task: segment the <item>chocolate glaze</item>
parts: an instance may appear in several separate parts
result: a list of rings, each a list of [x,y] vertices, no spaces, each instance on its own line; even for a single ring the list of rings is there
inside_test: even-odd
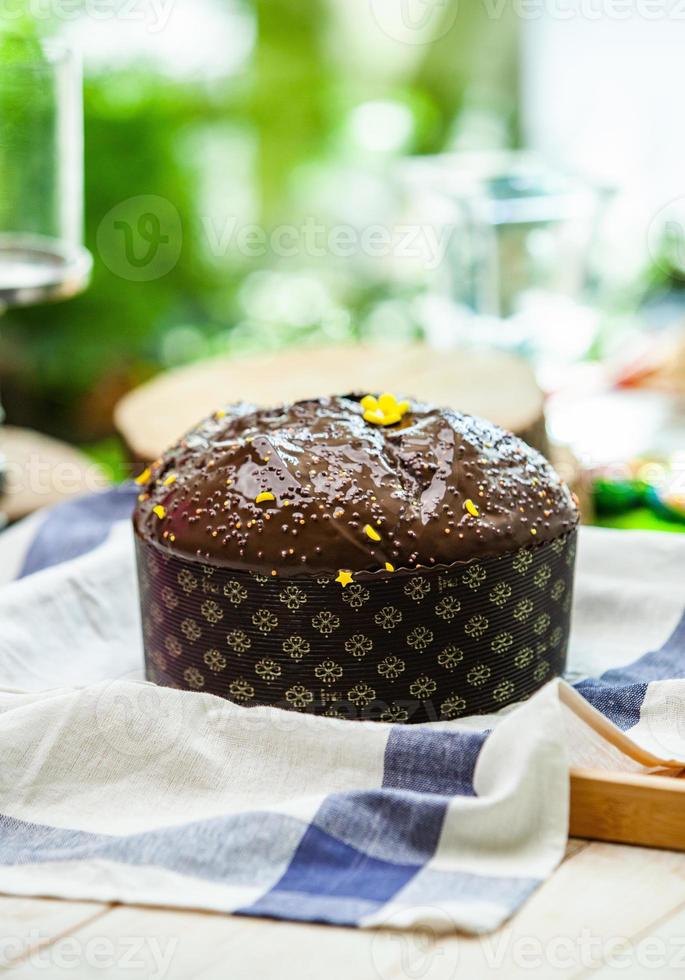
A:
[[[544,458],[515,436],[484,420],[415,402],[400,423],[386,428],[364,421],[358,395],[303,401],[270,410],[242,404],[206,419],[152,466],[133,518],[136,532],[169,552],[225,566],[286,576],[323,572],[384,570],[386,561],[397,569],[436,566],[505,552],[555,539],[575,526],[579,516],[571,494]],[[275,499],[255,503],[262,492],[272,493]],[[367,525],[381,537],[377,542],[368,536]],[[479,516],[468,512],[466,501],[474,504]]]

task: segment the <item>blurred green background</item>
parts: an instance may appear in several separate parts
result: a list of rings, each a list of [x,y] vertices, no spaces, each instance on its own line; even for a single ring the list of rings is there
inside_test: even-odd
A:
[[[659,346],[685,350],[685,212],[678,144],[668,100],[682,71],[668,22],[584,18],[582,8],[568,25],[543,4],[538,18],[526,17],[516,5],[480,0],[14,0],[0,6],[0,68],[26,56],[26,44],[41,58],[40,39],[54,37],[83,54],[84,66],[85,172],[85,243],[95,259],[90,289],[68,302],[6,311],[0,322],[0,391],[9,423],[40,430],[87,449],[116,479],[127,474],[127,461],[113,428],[113,407],[126,392],[163,370],[211,356],[267,351],[294,343],[406,340],[424,336],[434,345],[504,346],[531,358],[545,392],[574,387],[580,398],[591,371],[594,385],[613,385],[624,369],[649,367]],[[503,201],[504,220],[458,211],[443,179],[468,172],[470,153],[530,149],[556,173],[585,177],[597,206],[581,235],[564,225],[563,194],[549,193],[550,219],[515,216],[519,190],[537,206],[535,182],[491,180],[488,207]],[[10,72],[0,72],[0,171],[0,229],[11,228],[2,209],[19,202],[30,223],[48,198],[48,210],[59,212],[37,152],[27,173],[12,149],[12,134],[30,128]],[[570,445],[590,477],[605,456],[592,457],[595,435],[613,436],[591,416],[562,433],[550,400],[546,416],[551,437]],[[397,239],[389,249],[361,244],[373,228],[392,234],[402,223],[420,233],[448,231],[444,247],[400,257]],[[683,445],[680,429],[665,446],[658,427],[647,435],[640,401],[618,426],[638,433],[624,460],[669,454]],[[32,134],[54,126],[54,91],[42,98],[31,80]],[[459,164],[444,164],[434,187],[420,158],[444,152],[460,152]],[[604,521],[667,522],[661,513],[615,514],[613,497]],[[635,90],[634,51],[638,41],[647,72]],[[491,303],[494,281],[502,299],[511,295],[511,308]],[[667,134],[673,153],[655,151]],[[664,398],[678,397],[682,380]]]
[[[354,0],[176,0],[166,5],[139,3],[140,20],[118,15],[94,17],[99,5],[93,0],[67,18],[55,4],[38,18],[30,1],[23,18],[5,16],[5,30],[61,34],[81,47],[85,56],[86,243],[95,258],[92,286],[83,296],[58,305],[9,311],[1,323],[0,384],[9,420],[80,442],[100,441],[112,432],[111,408],[123,393],[160,369],[218,352],[261,350],[299,340],[361,336],[413,336],[419,329],[403,299],[417,284],[395,276],[387,262],[351,258],[325,262],[313,255],[288,258],[267,248],[243,248],[230,228],[257,225],[268,235],[283,222],[301,224],[313,215],[326,222],[358,222],[384,207],[393,160],[404,154],[517,145],[516,21],[506,14],[491,21],[479,0],[459,0],[458,29],[452,29],[458,0],[440,4],[445,27],[430,44],[399,44],[373,21],[374,4]],[[100,253],[98,230],[113,208],[141,195],[156,195],[173,204],[183,228],[181,257],[170,272],[151,281],[133,282]]]

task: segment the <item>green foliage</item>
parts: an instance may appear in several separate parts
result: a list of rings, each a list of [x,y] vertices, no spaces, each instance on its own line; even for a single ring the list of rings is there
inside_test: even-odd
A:
[[[160,340],[166,328],[178,322],[207,322],[207,298],[223,284],[219,271],[207,268],[192,252],[192,241],[185,241],[181,259],[172,274],[150,282],[124,282],[101,261],[97,253],[97,227],[110,209],[136,194],[156,194],[171,201],[189,225],[196,205],[193,193],[194,175],[179,154],[179,141],[187,127],[218,116],[200,93],[170,83],[144,71],[128,71],[89,78],[85,84],[86,243],[96,257],[90,290],[68,303],[9,312],[2,327],[10,339],[26,341],[26,370],[44,389],[61,392],[68,407],[107,375],[130,374],[132,383],[158,366]]]
[[[356,151],[346,142],[345,123],[355,106],[369,99],[385,99],[407,107],[414,122],[408,151],[438,151],[448,144],[456,115],[467,104],[488,105],[513,124],[515,100],[511,22],[492,24],[478,0],[461,0],[457,25],[399,74],[376,65],[373,80],[330,55],[332,0],[251,0],[257,26],[256,47],[245,75],[217,84],[166,77],[144,63],[90,73],[85,80],[86,243],[96,258],[91,288],[70,302],[48,307],[10,311],[2,322],[5,369],[21,396],[11,401],[17,423],[23,421],[17,407],[32,401],[51,407],[44,426],[81,439],[109,432],[111,405],[124,390],[167,364],[221,350],[355,334],[369,312],[389,297],[401,299],[410,287],[378,280],[371,271],[330,261],[285,271],[318,280],[328,299],[299,325],[281,317],[276,306],[258,321],[245,305],[245,288],[253,291],[251,275],[288,265],[270,254],[253,257],[229,249],[225,255],[210,256],[203,240],[201,217],[222,203],[221,178],[210,173],[219,155],[228,182],[254,153],[243,193],[238,182],[237,199],[255,199],[249,220],[258,221],[267,232],[281,221],[290,221],[326,174],[331,181]],[[111,209],[135,195],[155,195],[169,200],[179,213],[184,232],[180,259],[168,274],[148,282],[131,282],[111,271],[97,249],[98,227]],[[487,65],[476,55],[481,37],[486,37]],[[381,173],[388,161],[378,160],[373,164]],[[481,80],[494,76],[487,91]]]

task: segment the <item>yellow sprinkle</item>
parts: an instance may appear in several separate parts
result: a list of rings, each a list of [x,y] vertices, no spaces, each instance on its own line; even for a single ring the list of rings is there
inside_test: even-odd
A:
[[[537,533],[537,529],[533,528],[530,533],[532,534],[530,535],[536,535]]]
[[[363,415],[364,420],[373,424],[385,426],[396,424],[410,410],[410,404],[406,401],[398,402],[396,397],[387,392],[382,394],[377,398],[372,395],[367,395],[362,398],[360,404],[364,410]]]
[[[153,508],[153,512],[160,520],[165,518],[166,514],[166,510],[164,506],[160,505],[157,505]]]
[[[259,493],[259,495],[254,499],[257,504],[269,501],[274,501],[275,498],[274,494],[266,491]]]
[[[164,481],[164,486],[169,486],[175,482],[177,478],[176,474],[171,473]]]
[[[380,409],[375,410],[369,410],[365,411],[363,416],[364,420],[373,424],[382,425],[384,426],[394,424],[400,421],[401,416],[397,412],[389,413],[385,413]]]
[[[135,478],[135,483],[139,485],[143,485],[149,481],[151,477],[151,470],[148,466],[138,477]]]
[[[340,570],[338,576],[335,580],[336,582],[340,583],[343,588],[345,587],[353,581],[353,576],[351,572],[346,570]]]
[[[477,507],[469,497],[464,503],[464,507],[472,517],[479,517],[479,511]]]
[[[389,572],[394,572],[395,568],[391,563],[387,562],[385,564],[385,570]]]
[[[224,410],[218,410],[214,413],[214,417],[217,421],[225,417],[226,413]]]
[[[373,541],[377,542],[381,540],[381,536],[371,525],[367,524],[363,529],[364,534]]]
[[[170,532],[169,539],[172,543],[173,542],[176,540],[175,534],[171,533]]]

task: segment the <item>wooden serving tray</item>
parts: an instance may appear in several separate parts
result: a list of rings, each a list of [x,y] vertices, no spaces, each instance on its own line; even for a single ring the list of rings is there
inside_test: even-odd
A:
[[[575,767],[571,769],[570,818],[570,835],[590,839],[685,851],[685,769],[682,761],[658,757],[638,745],[594,708],[569,685],[562,683],[558,687],[561,702],[608,743],[632,761],[651,772],[613,771]]]
[[[685,851],[685,777],[685,770],[664,775],[615,772],[587,769],[573,769],[571,773],[570,836],[598,840]]]

